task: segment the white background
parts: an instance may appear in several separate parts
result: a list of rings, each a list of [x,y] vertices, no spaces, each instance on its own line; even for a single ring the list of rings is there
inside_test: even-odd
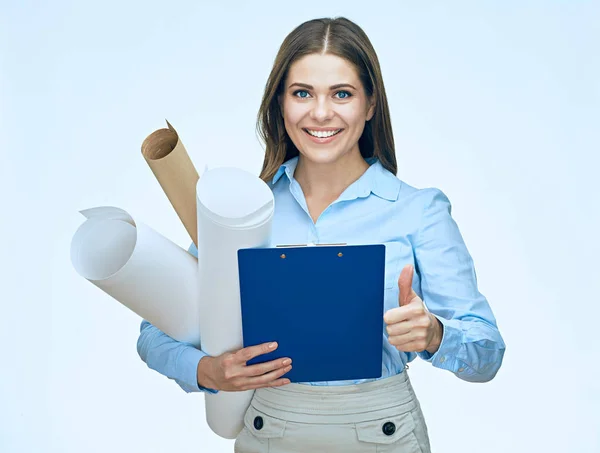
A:
[[[0,452],[232,452],[233,442],[218,438],[205,425],[202,394],[185,394],[175,383],[148,369],[135,352],[140,318],[76,274],[69,260],[70,239],[83,220],[78,210],[101,205],[119,206],[185,248],[189,238],[141,155],[140,142],[168,119],[177,129],[198,170],[208,165],[233,165],[259,173],[263,151],[255,135],[255,117],[265,82],[281,40],[299,23],[315,17],[343,15],[357,22],[369,35],[379,55],[391,109],[401,179],[418,187],[439,187],[450,197],[455,217],[475,262],[481,291],[488,297],[507,345],[504,365],[494,381],[472,385],[418,360],[409,370],[428,422],[434,452],[600,452],[600,386],[597,331],[600,312],[598,165],[600,112],[599,3],[591,1],[355,1],[251,2],[145,1],[3,1],[0,8],[0,151],[2,283],[0,326]]]

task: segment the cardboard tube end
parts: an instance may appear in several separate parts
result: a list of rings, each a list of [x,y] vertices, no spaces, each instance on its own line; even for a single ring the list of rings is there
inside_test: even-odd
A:
[[[163,158],[170,154],[175,149],[179,142],[179,138],[177,133],[168,122],[170,128],[166,128],[158,129],[146,137],[141,146],[141,152],[145,159],[150,160],[158,160]]]

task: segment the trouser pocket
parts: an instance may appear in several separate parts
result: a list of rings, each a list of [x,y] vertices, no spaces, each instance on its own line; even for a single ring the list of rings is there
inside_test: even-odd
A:
[[[411,411],[398,414],[391,413],[389,416],[367,421],[356,423],[355,426],[358,440],[367,444],[375,445],[377,453],[429,453],[430,450],[426,427],[421,425],[423,425],[422,418],[418,416],[418,408]]]
[[[235,442],[234,449],[234,453],[267,453],[269,450],[269,444],[270,440],[280,438],[284,436],[286,425],[286,421],[266,414],[258,410],[251,405],[246,412],[244,418],[244,429],[238,436]]]

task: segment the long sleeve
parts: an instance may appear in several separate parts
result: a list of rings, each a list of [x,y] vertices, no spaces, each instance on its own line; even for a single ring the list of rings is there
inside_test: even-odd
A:
[[[420,277],[421,296],[429,311],[439,319],[443,326],[443,337],[439,348],[434,355],[424,351],[417,354],[437,368],[449,370],[462,380],[473,382],[486,382],[494,378],[500,367],[504,356],[505,346],[488,301],[479,291],[473,262],[456,223],[451,216],[451,205],[444,193],[437,189],[426,189],[423,194],[427,197],[421,226],[416,236],[414,247],[416,270]]]
[[[137,343],[137,350],[140,357],[148,367],[173,380],[187,393],[205,391],[216,393],[217,391],[199,386],[197,380],[197,369],[199,361],[208,354],[189,343],[179,342],[166,334],[146,320],[142,320],[139,337]],[[193,243],[188,251],[197,257],[197,251]]]

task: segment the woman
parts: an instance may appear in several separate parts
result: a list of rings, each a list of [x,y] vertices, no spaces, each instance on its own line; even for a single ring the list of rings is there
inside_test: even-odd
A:
[[[438,189],[416,189],[396,178],[395,150],[386,96],[377,56],[364,32],[348,19],[316,19],[299,25],[283,42],[266,85],[257,125],[267,149],[260,177],[271,186],[276,200],[273,224],[273,244],[308,243],[383,243],[386,247],[385,303],[382,375],[380,379],[292,384],[284,376],[291,368],[291,357],[246,367],[246,360],[272,350],[267,343],[211,357],[187,344],[177,342],[143,320],[137,351],[149,367],[176,381],[185,391],[233,391],[257,389],[245,419],[245,427],[236,440],[235,452],[304,452],[326,448],[331,452],[430,452],[427,426],[407,374],[408,364],[418,356],[468,382],[486,382],[495,376],[501,364],[505,347],[487,300],[478,290],[472,259],[451,216],[449,199]]]

